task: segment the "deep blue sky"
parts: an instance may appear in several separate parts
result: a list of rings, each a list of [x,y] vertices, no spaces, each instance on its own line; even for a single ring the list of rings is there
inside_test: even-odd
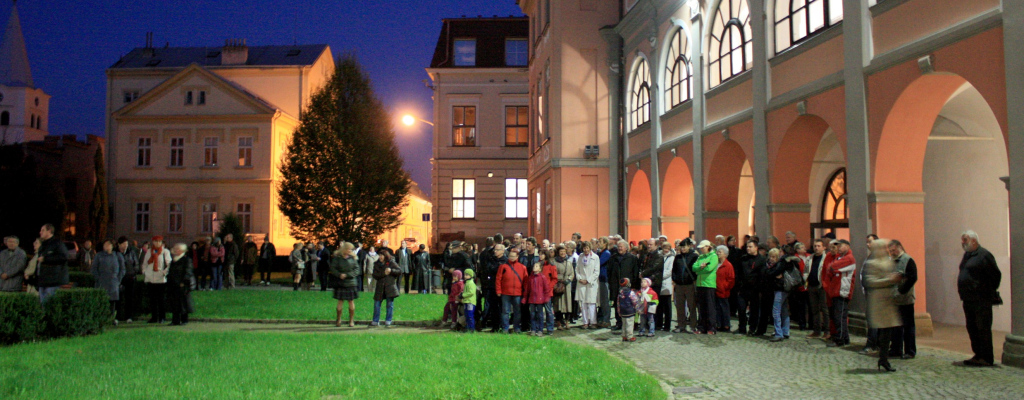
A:
[[[18,7],[35,84],[53,96],[50,105],[50,134],[104,135],[105,69],[133,48],[144,46],[146,32],[153,32],[155,46],[214,46],[223,44],[226,38],[245,38],[249,45],[308,43],[327,43],[336,57],[354,51],[372,81],[378,95],[397,117],[409,110],[429,120],[432,112],[430,92],[421,81],[429,78],[423,69],[429,64],[441,26],[441,19],[465,16],[522,15],[514,0],[485,0],[465,1],[443,0],[309,0],[305,1],[233,0],[199,1],[194,0],[132,1],[116,0],[98,1],[19,0]],[[431,129],[420,123],[416,128],[396,127],[396,135],[406,168],[425,192],[430,190]],[[11,8],[11,0],[0,0],[0,23],[6,24]]]

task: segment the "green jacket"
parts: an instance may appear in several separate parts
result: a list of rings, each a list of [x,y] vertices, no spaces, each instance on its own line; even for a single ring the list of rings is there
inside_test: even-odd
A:
[[[697,275],[697,279],[695,283],[697,287],[712,288],[716,288],[717,272],[718,265],[719,265],[717,253],[713,251],[699,256],[697,260],[692,267]],[[702,269],[701,265],[707,263],[707,267]]]
[[[462,293],[462,304],[471,304],[476,305],[477,299],[477,287],[474,280],[474,273],[472,269],[465,269],[465,279],[464,289]]]
[[[356,287],[356,276],[359,272],[359,269],[356,257],[352,256],[346,258],[342,256],[336,256],[331,259],[329,273],[335,277],[341,280],[340,287]],[[341,274],[346,274],[345,278],[341,279]]]

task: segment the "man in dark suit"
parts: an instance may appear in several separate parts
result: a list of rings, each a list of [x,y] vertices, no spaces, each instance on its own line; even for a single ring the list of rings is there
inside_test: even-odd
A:
[[[608,276],[609,282],[618,282],[624,278],[628,278],[634,290],[638,290],[640,286],[640,281],[639,276],[640,272],[639,267],[640,263],[637,257],[628,251],[628,243],[624,240],[620,240],[617,243],[618,254],[612,256],[608,269]],[[622,329],[623,318],[619,315],[617,303],[615,307],[616,315],[616,323],[612,330],[615,331]]]
[[[410,287],[412,286],[414,275],[409,272],[412,270],[412,254],[408,248],[405,240],[401,240],[398,249],[395,253],[395,260],[403,274],[405,293],[410,293]]]
[[[965,253],[959,266],[958,291],[963,304],[966,320],[966,326],[975,356],[958,364],[971,367],[990,367],[994,365],[994,358],[992,338],[993,306],[1003,304],[997,290],[1001,282],[1001,273],[992,254],[986,249],[980,246],[977,233],[969,230],[961,235],[962,245]]]
[[[274,258],[277,256],[274,244],[270,242],[270,236],[268,233],[265,237],[260,249],[259,261],[258,261],[260,269],[261,284],[269,286],[271,281],[271,274]]]

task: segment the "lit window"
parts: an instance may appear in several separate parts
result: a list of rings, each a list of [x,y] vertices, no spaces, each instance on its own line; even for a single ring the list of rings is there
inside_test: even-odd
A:
[[[823,197],[821,222],[846,222],[848,219],[847,215],[846,176],[846,168],[841,168],[833,174],[828,183]]]
[[[69,212],[65,215],[64,226],[64,231],[65,237],[74,237],[76,234],[76,229],[77,225],[76,222],[76,212]]]
[[[123,99],[124,103],[130,103],[133,101],[137,100],[139,96],[139,92],[137,91],[124,91],[123,94],[124,94]]]
[[[528,63],[528,43],[526,39],[522,38],[518,38],[514,39],[506,39],[505,44],[505,48],[506,66],[526,66]]]
[[[505,145],[510,147],[515,146],[527,146],[529,111],[527,106],[505,106]]]
[[[236,214],[240,222],[242,229],[243,233],[247,233],[251,231],[252,204],[248,203],[238,203],[236,209]]]
[[[253,137],[240,137],[238,140],[238,166],[249,167],[247,166],[252,166],[252,151]]]
[[[139,138],[137,144],[137,162],[136,166],[141,167],[149,167],[151,164],[151,149],[152,138]]]
[[[453,109],[453,146],[475,146],[476,130],[476,106],[455,106]]]
[[[218,150],[219,138],[215,137],[208,137],[204,139],[204,166],[212,167],[217,166],[218,162]]]
[[[183,229],[183,205],[180,203],[170,203],[168,211],[168,232],[173,233],[182,233]]]
[[[476,39],[454,39],[454,66],[476,66]]]
[[[149,232],[150,228],[150,203],[146,202],[136,203],[135,214],[135,233],[142,233]]]
[[[179,138],[171,138],[170,143],[171,150],[170,155],[170,166],[175,167],[183,167],[184,142],[184,138],[177,137]]]
[[[632,86],[632,92],[630,98],[631,102],[630,117],[630,130],[634,130],[650,120],[650,76],[648,66],[646,59],[641,59],[636,68],[633,75]]]
[[[202,206],[201,223],[202,229],[202,233],[213,233],[214,229],[214,224],[217,219],[217,203],[203,203]]]
[[[453,198],[452,211],[452,219],[470,219],[475,218],[475,179],[453,179],[452,198]]]
[[[715,87],[733,77],[749,69],[752,64],[752,36],[749,7],[746,0],[722,0],[712,19],[710,46],[708,51],[709,65],[709,87]]]
[[[776,51],[780,52],[840,22],[843,17],[843,8],[841,0],[778,0],[775,7],[776,23],[775,29]]]
[[[666,95],[666,103],[671,108],[675,107],[691,99],[693,94],[692,75],[692,68],[689,59],[690,48],[688,39],[682,29],[676,31],[671,40],[668,55],[668,60],[665,78],[669,85]]]
[[[505,180],[505,217],[508,219],[524,219],[528,218],[528,196],[527,179],[522,179],[509,178]]]

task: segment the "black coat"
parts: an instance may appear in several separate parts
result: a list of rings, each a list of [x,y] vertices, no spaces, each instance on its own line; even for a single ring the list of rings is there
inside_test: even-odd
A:
[[[375,263],[372,275],[376,283],[374,297],[374,301],[380,301],[386,299],[390,299],[399,297],[400,292],[397,285],[398,280],[402,273],[397,264],[392,260],[389,264],[385,264],[381,259]],[[386,268],[390,268],[390,274],[385,274]]]
[[[767,259],[763,256],[753,256],[747,255],[744,259],[743,263],[744,275],[744,280],[742,285],[741,294],[748,298],[752,299],[756,293],[760,292],[762,288],[762,284],[764,273],[767,268]]]
[[[609,285],[617,288],[622,278],[629,278],[632,289],[639,289],[640,285],[639,276],[640,278],[639,259],[634,255],[628,252],[626,253],[613,256],[609,263],[608,271]]]
[[[64,243],[54,235],[50,239],[43,241],[37,254],[44,259],[37,267],[37,287],[53,287],[65,285],[69,282],[69,272],[67,263],[68,259],[68,251]]]
[[[785,287],[784,280],[780,275],[793,269],[799,270],[799,265],[800,259],[795,256],[787,256],[787,257],[780,259],[773,267],[769,268],[764,272],[763,281],[763,289],[766,291],[784,291]]]
[[[958,292],[963,302],[974,302],[988,304],[993,304],[1001,281],[1001,273],[992,254],[986,249],[979,246],[977,250],[965,253],[959,266],[958,284]]]
[[[172,261],[168,269],[167,279],[167,283],[174,287],[179,287],[183,285],[187,288],[191,287],[191,284],[194,278],[193,264],[191,258],[186,256],[183,256],[176,261]]]
[[[696,275],[691,266],[695,263],[698,256],[695,252],[692,251],[688,253],[677,254],[673,264],[672,279],[674,284],[681,285],[693,285],[696,279]]]
[[[652,282],[651,287],[656,293],[660,293],[662,288],[664,268],[665,257],[658,252],[652,252],[653,256],[649,256],[645,269],[641,272],[641,278],[650,278]]]

